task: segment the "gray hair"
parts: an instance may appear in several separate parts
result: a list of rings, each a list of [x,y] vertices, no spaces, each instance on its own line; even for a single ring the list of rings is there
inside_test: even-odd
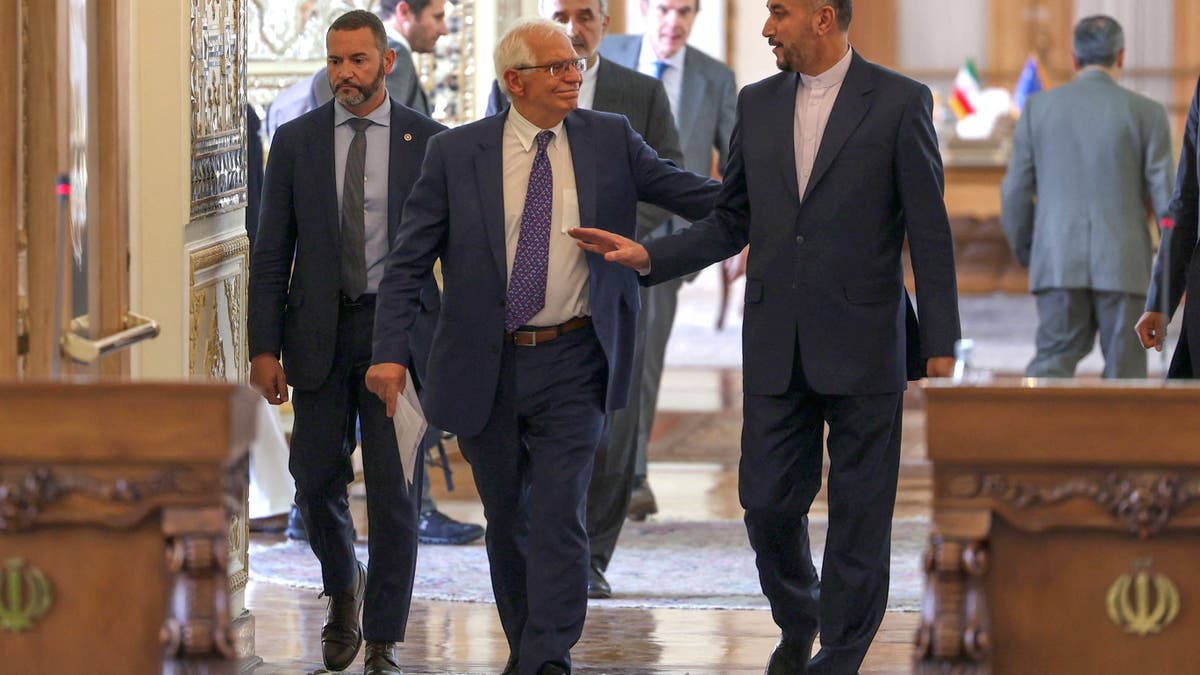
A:
[[[530,42],[531,38],[549,38],[555,36],[568,37],[566,29],[563,25],[548,19],[535,18],[523,20],[514,25],[500,38],[494,51],[494,66],[496,78],[501,92],[511,100],[511,93],[504,78],[504,73],[511,68],[520,66],[537,65],[532,63],[534,57]]]
[[[1074,28],[1073,45],[1074,54],[1080,68],[1091,65],[1110,67],[1114,65],[1118,55],[1125,47],[1123,31],[1119,23],[1111,17],[1104,15],[1093,15],[1080,20]]]
[[[599,13],[601,17],[608,16],[608,10],[609,0],[597,0],[599,5]],[[539,0],[539,10],[545,12],[545,5],[553,0]]]

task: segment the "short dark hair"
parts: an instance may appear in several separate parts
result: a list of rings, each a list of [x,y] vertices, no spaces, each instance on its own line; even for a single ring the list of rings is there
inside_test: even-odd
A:
[[[382,53],[388,49],[386,31],[380,18],[373,13],[365,10],[353,10],[338,17],[327,30],[327,34],[333,31],[352,31],[367,28],[371,29],[378,49]]]
[[[814,4],[814,8],[818,8],[828,5],[834,9],[837,20],[837,24],[840,31],[848,32],[852,17],[852,0],[815,0]]]
[[[1125,48],[1123,31],[1119,23],[1111,17],[1104,15],[1093,15],[1081,19],[1075,26],[1073,40],[1074,54],[1080,68],[1090,65],[1099,65],[1110,68],[1116,61],[1117,55]]]
[[[408,5],[414,15],[419,16],[425,9],[430,4],[431,0],[381,0],[380,4],[379,15],[382,19],[386,20],[391,18],[395,14],[397,5],[402,2]]]

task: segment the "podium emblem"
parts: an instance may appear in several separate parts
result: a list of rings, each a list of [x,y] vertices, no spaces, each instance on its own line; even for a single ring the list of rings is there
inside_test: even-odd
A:
[[[1143,636],[1159,633],[1174,621],[1180,609],[1180,597],[1176,585],[1163,574],[1152,574],[1152,560],[1135,561],[1133,572],[1122,575],[1109,587],[1106,600],[1108,614],[1113,623],[1128,633]]]
[[[51,584],[42,571],[20,559],[13,558],[5,561],[3,573],[0,577],[0,629],[11,632],[21,632],[31,630],[41,618],[47,614],[53,602]]]

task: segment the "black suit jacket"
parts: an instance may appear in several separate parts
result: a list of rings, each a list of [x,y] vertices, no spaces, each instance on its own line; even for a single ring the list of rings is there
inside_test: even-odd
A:
[[[1200,80],[1198,80],[1186,123],[1173,196],[1169,206],[1170,213],[1175,225],[1169,246],[1160,247],[1155,264],[1147,299],[1146,311],[1162,311],[1165,291],[1169,316],[1173,315],[1185,291],[1191,288],[1200,288],[1200,257],[1194,252],[1198,245],[1198,215],[1200,211],[1200,183],[1197,170],[1200,159],[1200,149],[1197,144],[1198,127],[1200,123]],[[1196,373],[1193,364],[1200,363],[1200,302],[1193,298],[1185,307],[1182,333],[1169,370],[1169,376],[1173,378],[1194,378]],[[1164,268],[1169,276],[1169,287],[1164,289]],[[1164,257],[1169,250],[1169,264],[1164,264]]]
[[[694,271],[750,247],[746,278],[743,335],[745,392],[773,396],[788,390],[798,343],[800,364],[812,390],[827,395],[866,395],[901,391],[925,358],[951,355],[960,333],[952,243],[943,197],[943,171],[931,119],[932,96],[926,86],[854,56],[821,140],[804,199],[800,200],[793,147],[793,120],[798,75],[784,72],[743,89],[738,102],[738,117],[721,195],[714,213],[683,232],[647,243],[653,271],[642,283],[655,283]],[[920,324],[911,312],[903,283],[902,246],[907,235],[912,259]]]
[[[329,102],[280,127],[273,138],[265,174],[258,233],[251,259],[248,316],[248,342],[250,356],[269,352],[281,357],[289,385],[299,389],[315,389],[326,379],[333,360],[340,299],[340,215],[337,199],[334,148],[334,102]],[[445,127],[389,99],[391,108],[387,222],[391,248],[398,245],[400,217],[409,192],[419,176],[427,140]],[[437,287],[431,279],[421,293],[423,311],[413,328],[412,361],[407,363],[422,374],[438,306]]]

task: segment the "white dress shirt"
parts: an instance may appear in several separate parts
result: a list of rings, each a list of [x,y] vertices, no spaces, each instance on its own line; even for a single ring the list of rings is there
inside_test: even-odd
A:
[[[381,280],[390,246],[388,227],[388,182],[390,155],[390,139],[391,99],[385,98],[383,102],[364,117],[374,122],[365,130],[366,142],[364,184],[364,211],[365,261],[367,269],[367,283],[364,293],[376,293]],[[348,122],[356,116],[335,100],[334,107],[334,150],[336,191],[338,203],[339,227],[341,222],[343,193],[348,150],[355,134]]]
[[[579,316],[590,315],[589,296],[589,270],[584,252],[566,232],[580,226],[578,195],[571,152],[564,124],[560,123],[550,130],[556,135],[546,148],[552,171],[553,189],[548,269],[545,303],[543,309],[529,320],[529,325],[541,327],[556,325]],[[522,116],[512,105],[504,127],[502,147],[503,185],[507,274],[511,278],[531,170],[537,152],[536,137],[542,130]]]
[[[679,108],[683,79],[684,66],[687,46],[680,48],[674,55],[667,59],[659,59],[647,39],[643,36],[638,62],[638,71],[652,77],[656,75],[656,61],[663,60],[669,65],[663,72],[661,80],[668,97],[671,111],[677,125],[679,120]]]
[[[794,147],[799,194],[803,201],[811,175],[817,153],[834,104],[852,60],[852,49],[847,49],[846,54],[833,66],[821,74],[814,76],[800,74],[800,84],[797,88],[794,115]]]
[[[589,65],[582,75],[582,82],[579,93],[578,102],[578,107],[589,110],[593,109],[598,72],[600,68],[601,59],[597,57],[595,65]]]

